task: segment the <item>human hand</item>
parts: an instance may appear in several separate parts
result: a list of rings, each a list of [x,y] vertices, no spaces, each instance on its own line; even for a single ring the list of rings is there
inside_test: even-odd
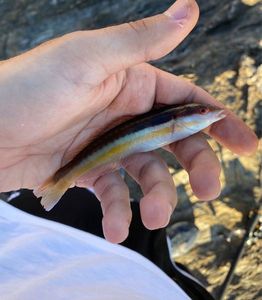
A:
[[[178,0],[168,11],[163,14],[136,22],[98,30],[72,33],[46,43],[26,53],[1,63],[0,68],[0,133],[1,137],[0,150],[0,190],[4,191],[25,188],[32,189],[40,185],[66,161],[74,150],[87,143],[92,136],[112,121],[122,116],[139,114],[149,110],[155,102],[170,104],[194,101],[222,106],[203,90],[182,79],[153,67],[145,62],[162,57],[178,45],[194,27],[198,17],[198,7],[194,0]],[[136,179],[143,189],[144,196],[140,203],[142,220],[147,228],[152,229],[166,226],[177,201],[176,192],[173,181],[164,162],[155,153],[142,153],[126,159],[122,164],[128,173]],[[198,198],[205,200],[214,198],[220,193],[220,185],[219,181],[220,163],[204,138],[199,134],[173,144],[169,148],[188,172],[193,191]],[[121,242],[127,237],[131,214],[128,190],[119,174],[115,172],[95,178],[91,184],[97,196],[100,200],[104,215],[103,226],[105,237],[112,242]],[[249,154],[257,148],[257,138],[232,112],[227,117],[210,127],[208,133],[219,142],[238,154]],[[80,179],[76,184],[84,185]]]

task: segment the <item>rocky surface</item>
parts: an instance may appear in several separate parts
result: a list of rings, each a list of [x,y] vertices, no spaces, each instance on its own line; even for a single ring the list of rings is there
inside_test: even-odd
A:
[[[200,20],[195,30],[175,51],[155,64],[163,69],[185,77],[203,87],[234,111],[262,138],[262,36],[261,32],[262,16],[262,3],[257,0],[208,0],[198,0],[201,12]],[[196,200],[189,186],[186,172],[182,170],[174,159],[167,154],[163,154],[169,165],[179,192],[179,203],[171,222],[186,221],[194,222],[200,231],[195,247],[189,253],[177,259],[183,263],[201,280],[214,295],[218,297],[223,282],[247,229],[250,213],[255,210],[262,200],[261,190],[262,170],[262,145],[260,140],[260,150],[251,157],[239,157],[209,140],[221,161],[223,170],[221,175],[222,193],[219,198],[211,203],[201,203]],[[0,0],[0,59],[6,59],[33,47],[44,41],[71,31],[82,29],[91,29],[133,20],[161,12],[174,1],[168,0],[159,1],[155,0],[121,0],[117,1],[105,0],[98,1],[92,0]],[[226,299],[262,299],[261,287],[262,275],[258,267],[261,263],[261,239],[257,238],[247,245],[243,257],[240,261],[231,284],[226,294]],[[128,181],[132,189],[132,196],[137,199],[141,194],[134,182]]]

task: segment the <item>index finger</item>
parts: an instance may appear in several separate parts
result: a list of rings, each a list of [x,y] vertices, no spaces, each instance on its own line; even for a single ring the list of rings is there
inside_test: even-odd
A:
[[[201,88],[180,77],[174,75],[157,69],[155,69],[157,75],[156,82],[157,80],[156,89],[156,101],[162,103],[170,104],[179,103],[188,103],[192,102],[208,104],[223,108],[227,111],[227,117],[211,125],[206,131],[211,136],[220,143],[235,153],[241,155],[248,155],[256,151],[258,144],[258,140],[254,132],[238,117],[232,112],[227,109],[223,104],[212,97],[211,95]]]

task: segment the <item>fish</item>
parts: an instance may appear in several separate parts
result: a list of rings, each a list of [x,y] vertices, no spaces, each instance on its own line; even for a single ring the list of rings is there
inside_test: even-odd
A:
[[[148,152],[185,138],[198,132],[209,126],[213,123],[223,119],[226,115],[223,109],[210,105],[194,103],[180,105],[165,105],[134,117],[102,133],[88,143],[74,158],[59,169],[38,188],[34,192],[37,197],[42,197],[41,203],[45,210],[49,211],[56,205],[62,196],[81,176],[91,174],[91,171],[103,169],[103,173],[108,168],[110,173],[110,165],[120,161],[135,153]]]

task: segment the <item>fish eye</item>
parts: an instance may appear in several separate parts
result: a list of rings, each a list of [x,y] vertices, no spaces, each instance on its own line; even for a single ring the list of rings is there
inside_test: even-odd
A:
[[[208,113],[209,111],[210,110],[206,107],[202,107],[201,109],[200,107],[199,113],[203,115]]]

